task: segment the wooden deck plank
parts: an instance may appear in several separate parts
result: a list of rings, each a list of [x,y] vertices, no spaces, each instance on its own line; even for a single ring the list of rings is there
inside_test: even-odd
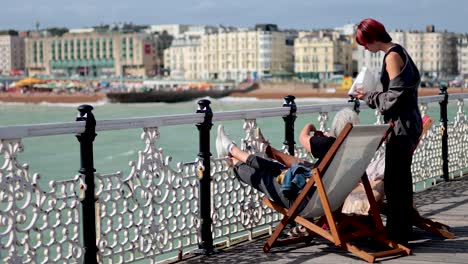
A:
[[[454,181],[440,184],[430,189],[415,194],[415,201],[422,215],[451,226],[451,231],[457,236],[453,239],[445,240],[419,229],[415,228],[414,238],[410,243],[410,247],[414,252],[409,256],[378,260],[382,263],[420,264],[425,263],[468,263],[468,176]],[[271,249],[271,253],[263,253],[262,248],[266,238],[265,237],[240,244],[208,257],[200,257],[189,259],[185,263],[234,263],[239,264],[280,263],[321,263],[325,264],[332,263],[364,263],[366,262],[322,239],[314,240],[308,247],[303,243]]]

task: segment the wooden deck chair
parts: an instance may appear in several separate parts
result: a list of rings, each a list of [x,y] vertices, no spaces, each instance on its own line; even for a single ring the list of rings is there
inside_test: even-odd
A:
[[[302,240],[309,241],[315,236],[320,236],[330,241],[336,245],[348,251],[369,262],[373,262],[378,258],[399,255],[408,255],[411,251],[407,247],[387,239],[386,234],[375,199],[365,172],[366,168],[380,144],[385,133],[388,129],[388,125],[362,125],[354,126],[347,124],[321,162],[317,168],[313,169],[312,176],[289,209],[283,207],[266,198],[262,199],[265,205],[285,215],[263,247],[264,252],[269,252],[272,247],[284,244],[294,243]],[[360,178],[364,184],[371,207],[370,223],[365,225],[360,221],[354,221],[352,217],[341,214],[340,208],[347,196],[357,184]],[[305,227],[309,232],[309,236],[289,239],[278,240],[281,233],[288,223],[293,221]],[[371,238],[389,248],[382,251],[369,252],[356,246],[352,241]],[[328,230],[321,227],[325,223],[329,226]]]

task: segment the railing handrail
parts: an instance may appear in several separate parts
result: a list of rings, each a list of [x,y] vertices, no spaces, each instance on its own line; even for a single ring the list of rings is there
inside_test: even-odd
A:
[[[418,99],[418,103],[433,103],[438,102],[444,99],[444,96],[442,95],[432,95],[434,96],[429,96],[419,97]]]
[[[26,125],[20,125],[6,126],[0,127],[0,139],[16,139],[29,137],[48,136],[55,135],[72,134],[76,134],[84,132],[85,128],[85,122],[79,121],[74,122],[54,123],[49,123]]]
[[[106,131],[130,129],[135,128],[156,127],[180,125],[195,124],[203,121],[204,115],[199,113],[182,114],[158,116],[101,120],[97,121],[96,131]],[[4,126],[0,127],[0,139],[10,139],[32,137],[83,133],[85,129],[85,123],[80,121],[75,122],[51,123],[24,125]],[[213,113],[213,121],[217,121],[249,119],[284,116],[289,114],[289,108],[283,107],[275,107],[273,108],[267,108],[217,112]],[[297,106],[297,114],[301,114],[325,112],[333,112],[347,106],[352,106],[352,103],[339,103],[335,104],[321,104]],[[419,103],[431,103],[438,102],[443,99],[443,95],[438,95],[434,96],[427,96],[418,98]],[[449,94],[449,100],[462,99],[468,98],[468,94]],[[370,108],[365,104],[361,104],[360,108],[365,109]]]
[[[468,97],[468,93],[456,93],[454,94],[449,94],[449,100],[460,99],[467,99]]]

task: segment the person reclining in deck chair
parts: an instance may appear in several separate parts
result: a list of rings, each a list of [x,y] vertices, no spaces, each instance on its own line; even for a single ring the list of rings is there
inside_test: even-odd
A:
[[[216,147],[218,154],[218,158],[230,156],[234,170],[234,174],[242,181],[248,184],[263,193],[271,200],[285,207],[289,207],[305,184],[311,172],[311,165],[295,157],[282,152],[272,147],[264,138],[259,129],[256,130],[258,141],[268,144],[266,151],[267,156],[272,160],[263,158],[259,156],[250,154],[237,147],[224,131],[223,125],[219,125],[216,143]],[[335,137],[341,132],[347,123],[351,123],[356,126],[360,122],[357,113],[349,108],[345,108],[337,112],[332,123],[332,127],[328,136],[309,136],[311,132],[319,133],[312,124],[306,124],[301,133],[301,144],[319,160],[314,164],[318,164],[335,141]]]

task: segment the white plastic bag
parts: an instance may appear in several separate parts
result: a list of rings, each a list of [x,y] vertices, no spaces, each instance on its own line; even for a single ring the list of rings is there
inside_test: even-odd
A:
[[[361,70],[355,79],[353,83],[348,92],[348,96],[349,95],[353,96],[356,88],[362,88],[365,92],[376,91],[377,87],[377,81],[374,75],[368,68],[364,66],[364,67],[361,68]]]

